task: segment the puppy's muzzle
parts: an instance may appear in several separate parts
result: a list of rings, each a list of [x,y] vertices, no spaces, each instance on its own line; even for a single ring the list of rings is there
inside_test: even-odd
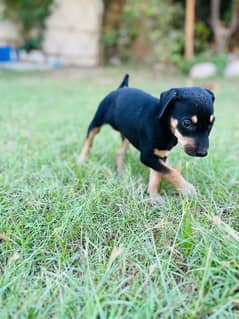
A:
[[[204,157],[207,156],[208,152],[208,150],[204,149],[200,149],[202,150],[197,150],[196,152],[196,156],[200,157]]]
[[[199,148],[195,147],[190,144],[186,144],[184,147],[184,150],[188,155],[198,157],[203,157],[207,156],[208,152],[208,149],[206,148]]]

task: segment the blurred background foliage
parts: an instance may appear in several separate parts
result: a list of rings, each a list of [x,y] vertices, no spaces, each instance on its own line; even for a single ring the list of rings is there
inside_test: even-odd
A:
[[[239,0],[204,0],[196,1],[196,15],[194,29],[194,52],[195,56],[190,60],[185,61],[183,56],[185,43],[184,34],[185,4],[185,0],[104,0],[104,10],[102,24],[102,54],[101,60],[105,63],[136,62],[139,63],[170,63],[181,67],[182,70],[187,71],[193,63],[202,61],[207,57],[211,59],[220,67],[225,64],[226,59],[225,52],[239,52],[239,29],[238,18],[236,21],[236,28],[234,18],[239,16],[237,14],[239,4]],[[28,51],[34,49],[40,48],[44,34],[45,21],[53,9],[53,0],[3,0],[5,7],[5,16],[14,20],[18,25],[22,40],[20,46],[24,48]],[[217,57],[210,53],[214,51],[218,52]],[[219,35],[228,33],[226,38]],[[218,13],[215,5],[219,3]]]
[[[40,48],[43,38],[45,26],[45,20],[50,14],[52,7],[53,0],[3,0],[5,10],[4,12],[4,16],[14,21],[18,27],[19,33],[21,40],[20,46],[29,51],[33,49]]]
[[[159,60],[163,62],[176,62],[178,57],[183,53],[184,41],[184,34],[183,30],[184,20],[184,11],[182,6],[178,3],[173,4],[171,0],[159,1],[155,0],[141,1],[141,4],[137,6],[137,0],[128,0],[123,13],[121,28],[118,33],[118,40],[120,58],[125,61],[150,62],[156,62]]]
[[[187,72],[194,63],[208,59],[217,65],[220,71],[225,66],[227,59],[226,52],[231,51],[238,52],[238,47],[239,29],[237,20],[237,26],[231,35],[228,40],[228,47],[215,54],[214,37],[214,33],[212,25],[212,8],[214,1],[201,0],[196,2],[195,14],[196,13],[194,29],[194,51],[195,55],[192,59],[185,61],[183,56],[185,43],[184,34],[185,0],[127,0],[124,4],[120,3],[124,8],[117,8],[122,14],[120,28],[104,28],[102,37],[105,50],[105,61],[109,62],[112,57],[124,62],[161,63],[173,63],[181,67],[183,71]],[[238,0],[220,0],[219,3],[219,24],[226,27],[230,22],[233,12],[239,9],[235,5]]]

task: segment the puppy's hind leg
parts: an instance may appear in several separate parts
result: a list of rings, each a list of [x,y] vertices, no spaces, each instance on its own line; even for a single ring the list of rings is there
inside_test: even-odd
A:
[[[81,163],[87,160],[90,149],[92,146],[95,135],[100,131],[100,127],[94,127],[88,132],[87,137],[81,152],[79,158],[79,162]]]
[[[92,147],[93,141],[96,134],[99,133],[101,126],[104,124],[102,119],[102,115],[100,107],[99,107],[92,121],[89,126],[87,134],[87,137],[83,146],[81,153],[79,157],[79,163],[85,162],[87,158],[91,147]]]
[[[122,173],[124,170],[124,161],[125,155],[127,151],[129,146],[129,142],[126,138],[122,136],[122,143],[120,148],[117,154],[116,165],[117,165],[117,169],[118,173]]]

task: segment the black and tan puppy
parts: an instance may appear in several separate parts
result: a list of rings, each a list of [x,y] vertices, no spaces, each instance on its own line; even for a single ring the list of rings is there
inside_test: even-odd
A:
[[[159,98],[153,96],[141,90],[128,87],[128,75],[126,75],[119,88],[107,95],[100,104],[92,121],[89,126],[86,140],[80,156],[80,161],[86,160],[95,135],[99,132],[102,125],[109,124],[121,134],[123,141],[117,157],[117,167],[118,171],[122,171],[124,166],[124,156],[130,143],[136,147],[140,153],[140,159],[144,164],[150,168],[150,176],[148,190],[151,200],[160,201],[158,190],[162,176],[171,183],[181,192],[185,195],[195,195],[196,193],[194,186],[187,182],[176,169],[169,166],[166,161],[170,151],[178,142],[182,145],[185,152],[189,155],[202,157],[207,155],[209,144],[209,134],[213,125],[214,119],[214,94],[209,90],[197,87],[173,88],[162,93]]]

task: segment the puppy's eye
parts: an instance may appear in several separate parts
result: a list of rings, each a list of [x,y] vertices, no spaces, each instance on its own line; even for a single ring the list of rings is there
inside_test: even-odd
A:
[[[182,123],[185,128],[192,128],[193,124],[191,120],[187,119],[182,122]]]

